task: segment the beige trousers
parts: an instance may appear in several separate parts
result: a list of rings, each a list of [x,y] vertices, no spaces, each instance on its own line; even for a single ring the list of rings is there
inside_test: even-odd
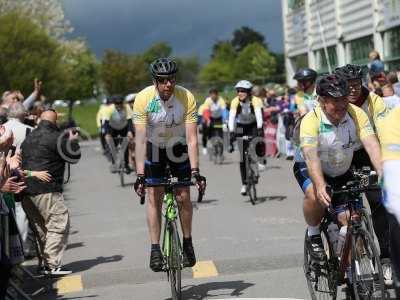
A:
[[[38,238],[41,252],[46,267],[55,268],[61,266],[62,257],[67,245],[70,225],[69,213],[64,201],[62,193],[57,192],[55,193],[50,193],[33,196],[26,196],[22,202],[23,207],[29,219]]]

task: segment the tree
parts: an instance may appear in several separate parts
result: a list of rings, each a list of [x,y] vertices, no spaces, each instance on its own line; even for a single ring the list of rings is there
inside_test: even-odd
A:
[[[114,50],[106,50],[101,66],[101,77],[105,88],[109,94],[121,94],[125,95],[129,93],[136,92],[141,89],[151,81],[148,72],[148,66],[142,55],[130,55]]]
[[[237,58],[235,62],[235,74],[237,79],[246,79],[251,81],[255,83],[264,83],[266,79],[270,78],[275,74],[276,70],[276,62],[273,56],[264,46],[257,43],[254,43],[247,46],[239,53]]]
[[[191,56],[193,57],[188,57],[176,58],[176,61],[178,65],[179,70],[177,76],[177,81],[183,84],[188,84],[192,85],[196,83],[197,79],[200,69],[200,64],[198,58],[195,56]]]
[[[33,21],[37,25],[48,33],[52,37],[64,42],[65,34],[72,32],[73,29],[70,23],[65,17],[61,1],[57,0],[0,0],[0,14],[5,14],[18,11],[18,13]]]
[[[46,32],[30,20],[15,11],[4,15],[0,16],[0,53],[0,90],[20,89],[27,96],[32,90],[32,83],[34,78],[38,78],[44,82],[44,92],[51,98],[58,96],[63,92],[64,73],[62,59],[62,51],[55,40],[51,39]]]
[[[148,65],[156,59],[162,57],[168,57],[172,54],[172,49],[168,43],[164,42],[160,42],[153,45],[144,52],[143,55],[144,60]]]
[[[79,48],[74,41],[64,45],[64,53],[63,62],[65,66],[65,82],[64,80],[66,98],[72,100],[83,99],[93,97],[95,88],[98,82],[99,76],[99,66],[95,56],[90,51],[87,47]],[[78,42],[78,46],[83,43]]]
[[[203,68],[200,72],[199,77],[201,83],[208,86],[211,85],[221,88],[225,85],[229,83],[229,84],[235,79],[234,75],[234,67],[236,56],[235,50],[230,42],[224,41],[219,41],[214,45],[213,49],[212,60],[206,65]]]
[[[257,43],[267,48],[267,45],[265,44],[265,40],[264,36],[260,33],[248,27],[244,26],[239,29],[235,30],[233,34],[233,38],[231,42],[237,52],[241,51],[247,46],[254,43]]]

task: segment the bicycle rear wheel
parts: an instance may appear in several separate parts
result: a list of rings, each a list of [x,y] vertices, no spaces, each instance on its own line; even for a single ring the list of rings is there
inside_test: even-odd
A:
[[[386,299],[383,272],[378,252],[371,236],[369,232],[362,228],[360,228],[352,237],[352,246],[351,250],[352,264],[352,278],[354,294],[356,300],[363,299]]]
[[[169,232],[171,244],[170,245],[170,250],[168,264],[168,275],[170,283],[171,289],[171,295],[173,300],[181,300],[181,281],[182,259],[182,253],[179,236],[176,223],[174,222],[170,222],[169,227]]]
[[[336,299],[337,295],[337,287],[336,272],[334,268],[334,260],[336,259],[333,255],[333,250],[329,242],[327,233],[324,229],[321,234],[327,258],[322,264],[317,264],[312,262],[310,254],[307,245],[308,233],[306,228],[304,246],[304,263],[303,267],[306,279],[309,292],[312,300],[325,300]]]

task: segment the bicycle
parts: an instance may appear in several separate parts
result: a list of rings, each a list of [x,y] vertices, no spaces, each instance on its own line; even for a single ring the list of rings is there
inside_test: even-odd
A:
[[[163,202],[166,204],[164,215],[165,220],[164,223],[162,243],[162,252],[164,256],[164,264],[163,271],[167,273],[167,276],[170,283],[172,299],[175,300],[181,300],[181,272],[183,268],[182,257],[183,259],[183,254],[182,245],[181,245],[177,223],[179,209],[175,198],[174,189],[177,187],[185,187],[195,185],[193,181],[178,181],[178,179],[173,177],[169,177],[166,182],[153,184],[145,184],[146,187],[165,187],[165,194]],[[143,205],[145,201],[145,197],[141,197],[141,204]],[[202,197],[202,193],[198,194]]]
[[[363,172],[357,171],[353,173],[356,180],[348,182],[341,190],[331,191],[331,195],[344,195],[345,206],[349,213],[348,218],[348,227],[343,246],[339,255],[336,255],[336,250],[328,234],[328,227],[332,222],[337,223],[336,213],[331,208],[327,210],[327,213],[320,226],[324,247],[326,254],[325,260],[321,262],[312,262],[305,240],[304,246],[304,271],[309,291],[312,299],[336,299],[338,286],[346,283],[345,274],[348,267],[351,267],[351,278],[347,278],[348,290],[353,293],[354,299],[385,299],[385,288],[382,267],[380,261],[379,254],[370,233],[367,229],[369,225],[365,223],[364,212],[362,206],[361,194],[367,191],[379,189],[376,174],[372,173],[368,175]],[[305,239],[309,238],[306,231]]]
[[[250,147],[247,147],[247,149],[244,153],[245,162],[246,176],[246,193],[249,197],[252,204],[254,206],[257,200],[257,192],[256,185],[258,182],[259,176],[258,165],[257,161],[253,159],[252,155],[250,152]],[[248,136],[242,136],[243,142],[250,142],[253,138],[254,137]]]
[[[116,173],[118,173],[120,181],[121,186],[124,187],[125,185],[125,174],[127,174],[127,170],[125,166],[125,151],[128,151],[128,145],[129,141],[126,137],[118,136],[115,138],[113,138],[113,142],[110,147],[111,149],[111,153],[113,162],[116,166]]]
[[[210,161],[214,162],[214,164],[222,164],[222,163],[224,159],[223,152],[223,148],[224,146],[222,137],[218,135],[218,130],[222,130],[223,126],[222,124],[213,124],[211,128],[210,129],[210,133],[214,135],[210,137],[210,142],[211,146],[209,150],[209,157]]]

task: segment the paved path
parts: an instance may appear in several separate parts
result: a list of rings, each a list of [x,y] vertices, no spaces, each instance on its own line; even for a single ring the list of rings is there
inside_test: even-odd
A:
[[[292,163],[284,160],[269,160],[268,167],[262,174],[259,186],[260,201],[254,206],[240,194],[239,170],[236,153],[228,156],[224,164],[215,166],[202,156],[201,169],[208,180],[208,191],[201,205],[194,202],[194,243],[199,264],[195,268],[183,271],[183,299],[276,299],[281,298],[308,299],[308,294],[302,270],[302,258],[304,223],[302,215],[302,196],[291,172]],[[75,274],[56,283],[58,294],[48,295],[39,299],[144,299],[148,300],[169,299],[169,286],[165,275],[149,271],[149,246],[144,207],[140,205],[131,187],[120,188],[118,176],[108,173],[108,164],[101,154],[95,142],[83,146],[83,157],[80,163],[72,168],[72,179],[66,190],[66,196],[72,219],[72,232],[64,260],[66,267],[74,270]]]

